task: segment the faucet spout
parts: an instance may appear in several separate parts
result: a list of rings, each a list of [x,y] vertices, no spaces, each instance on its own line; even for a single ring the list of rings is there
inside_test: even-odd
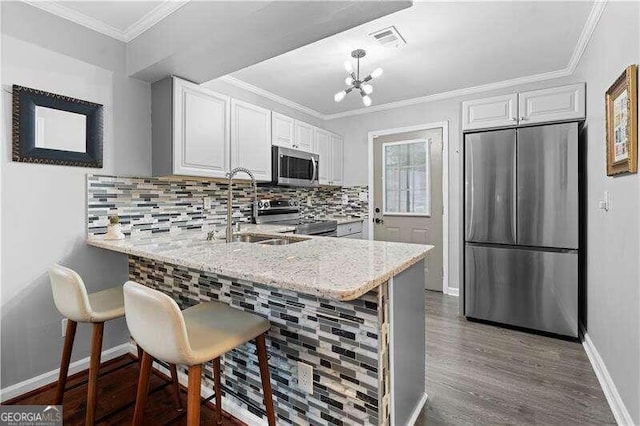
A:
[[[241,172],[245,173],[250,177],[254,192],[254,198],[252,204],[254,211],[255,209],[255,202],[257,199],[257,183],[255,178],[253,174],[249,169],[242,167],[238,167],[233,169],[227,173],[228,183],[227,206],[227,217],[226,238],[226,242],[228,243],[232,242],[233,237],[232,214],[233,190],[232,192],[233,179],[235,175]],[[255,210],[254,213],[255,216]]]

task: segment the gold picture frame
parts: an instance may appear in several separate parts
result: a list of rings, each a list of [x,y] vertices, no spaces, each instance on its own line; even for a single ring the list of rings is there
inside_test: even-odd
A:
[[[638,119],[637,72],[637,65],[629,65],[607,91],[605,96],[606,108],[606,135],[607,157],[607,176],[613,176],[628,173],[637,173]]]

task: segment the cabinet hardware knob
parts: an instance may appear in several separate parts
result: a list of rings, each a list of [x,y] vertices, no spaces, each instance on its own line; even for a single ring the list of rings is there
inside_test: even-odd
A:
[[[526,121],[527,119],[527,118],[523,116],[524,117],[520,117],[521,122],[522,121]]]
[[[518,120],[515,116],[514,118],[513,116],[512,121],[518,121]]]

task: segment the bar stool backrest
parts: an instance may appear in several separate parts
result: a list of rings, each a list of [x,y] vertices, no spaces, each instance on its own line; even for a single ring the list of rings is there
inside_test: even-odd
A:
[[[81,277],[73,270],[55,263],[49,270],[49,275],[52,288],[53,297],[56,307],[63,316],[73,321],[80,322],[91,322],[92,311],[85,285]]]
[[[191,348],[189,344],[186,326],[180,308],[172,298],[158,291],[129,280],[124,286],[125,317],[131,335],[142,349],[156,359],[173,364],[191,365]]]

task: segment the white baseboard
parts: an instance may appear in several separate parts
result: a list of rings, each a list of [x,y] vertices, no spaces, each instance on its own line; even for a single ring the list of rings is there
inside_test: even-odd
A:
[[[453,288],[449,287],[446,292],[447,296],[448,295],[456,297],[459,297],[459,288]]]
[[[59,368],[40,375],[1,389],[0,390],[0,402],[3,402],[57,381],[59,373]],[[103,351],[101,355],[101,363],[115,358],[130,352],[130,343],[125,343],[118,346]],[[89,368],[89,357],[70,363],[69,370],[69,376]]]
[[[625,405],[600,355],[582,324],[580,324],[580,329],[582,337],[582,342],[583,346],[602,389],[612,412],[618,425],[625,426],[630,426],[634,425],[632,418]]]
[[[425,392],[419,401],[411,415],[407,423],[407,425],[415,425],[416,422],[421,413],[423,408],[425,405],[427,401],[428,397],[427,393]]]

